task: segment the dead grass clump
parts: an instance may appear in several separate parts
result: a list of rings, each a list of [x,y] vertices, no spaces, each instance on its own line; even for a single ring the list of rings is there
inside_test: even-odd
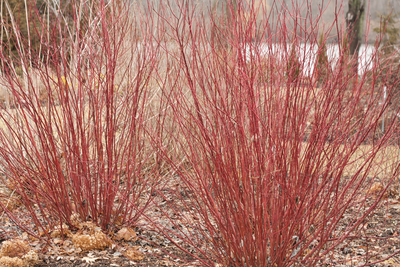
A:
[[[22,205],[21,198],[22,197],[14,192],[16,191],[7,186],[0,186],[0,198],[1,206],[5,209],[10,210],[8,211],[13,211]]]
[[[76,234],[72,235],[72,241],[75,247],[79,248],[84,251],[97,250],[103,250],[110,246],[111,244],[110,240],[107,237],[104,233],[99,230],[94,233],[94,235],[82,234]]]
[[[1,248],[0,253],[0,266],[11,267],[26,267],[35,266],[39,262],[39,258],[36,252],[30,249],[29,245],[23,241],[19,240],[9,240],[4,242]]]
[[[3,257],[1,259],[0,257],[0,262],[1,266],[10,267],[24,267],[27,265],[25,265],[23,260],[19,258]]]
[[[78,222],[77,227],[79,228],[79,232],[75,234],[69,234],[68,237],[71,237],[73,243],[75,247],[79,248],[84,251],[97,250],[103,250],[111,245],[109,238],[102,232],[100,227],[98,227],[95,223],[91,222],[80,222],[79,218],[74,215],[75,222]]]
[[[125,254],[126,257],[131,260],[136,261],[142,261],[144,258],[143,253],[139,252],[136,247],[134,248],[128,249]]]
[[[17,257],[21,257],[26,254],[30,251],[30,247],[24,241],[20,240],[9,240],[4,242],[3,243],[0,252],[0,256]]]
[[[53,231],[52,230],[51,237],[53,238],[57,238],[70,237],[72,234],[69,228],[66,224],[63,224],[62,227],[58,226],[57,225]]]

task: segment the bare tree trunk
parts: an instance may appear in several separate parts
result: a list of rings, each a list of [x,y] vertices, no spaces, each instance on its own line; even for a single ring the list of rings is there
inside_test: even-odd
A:
[[[358,70],[358,57],[360,45],[360,41],[362,33],[361,34],[362,24],[362,19],[364,11],[364,0],[349,0],[349,9],[346,15],[346,19],[348,35],[350,57],[354,60],[353,70],[357,76]]]

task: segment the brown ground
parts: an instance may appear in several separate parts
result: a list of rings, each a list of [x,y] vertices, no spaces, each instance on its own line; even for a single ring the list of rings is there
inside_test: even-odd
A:
[[[399,201],[392,199],[388,199],[385,204],[380,207],[365,225],[366,232],[371,236],[375,236],[376,238],[357,239],[346,242],[336,250],[332,257],[336,261],[343,261],[343,264],[323,265],[324,266],[359,266],[358,258],[368,253],[379,255],[369,261],[380,261],[382,262],[369,266],[400,266],[400,255],[396,255],[390,259],[384,259],[391,255],[400,251],[400,228],[398,224],[400,220],[400,205]],[[122,244],[120,248],[116,249],[107,249],[103,251],[95,251],[75,253],[71,253],[61,250],[48,252],[40,255],[42,261],[38,266],[55,266],[59,267],[82,266],[82,267],[91,266],[180,266],[181,261],[173,261],[165,252],[150,245],[143,241],[136,241],[135,244],[130,243]],[[123,251],[123,246],[138,245],[147,252],[151,251],[151,254],[144,254],[144,259],[139,262],[131,261],[118,251]],[[169,251],[174,250],[176,255],[176,249],[165,244],[166,240],[163,240],[162,249]],[[143,234],[150,238],[150,231]],[[182,258],[187,258],[183,253],[179,253]],[[327,263],[331,260],[327,258]]]
[[[184,263],[188,266],[193,266],[200,263],[174,247],[169,240],[156,233],[145,222],[139,223],[133,230],[139,238],[131,241],[117,240],[116,234],[110,236],[113,245],[104,250],[83,251],[74,247],[71,238],[53,238],[49,244],[31,238],[24,234],[9,220],[4,216],[0,217],[0,227],[3,237],[1,243],[15,235],[27,241],[34,250],[38,252],[41,261],[37,266],[63,266],[67,267],[74,266],[180,266]],[[365,237],[346,241],[341,245],[322,262],[320,266],[364,266],[361,257],[365,259],[365,255],[372,255],[368,262],[381,261],[371,266],[400,266],[400,254],[388,259],[392,255],[400,252],[400,210],[400,202],[397,192],[386,197],[377,210],[368,218],[363,226]],[[151,212],[166,224],[171,224],[162,215],[158,209],[154,208]],[[126,258],[128,250],[137,251],[139,257],[134,260]],[[14,210],[15,215],[23,214],[23,207]],[[170,257],[168,253],[175,254],[179,259]],[[344,216],[348,218],[353,210],[349,210],[349,214]],[[345,227],[345,220],[339,227]],[[163,205],[163,209],[169,205]]]

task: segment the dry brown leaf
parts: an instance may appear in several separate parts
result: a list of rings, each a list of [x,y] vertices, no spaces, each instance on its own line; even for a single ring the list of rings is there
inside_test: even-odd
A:
[[[375,182],[366,192],[367,195],[373,195],[374,197],[378,197],[385,188],[383,184],[379,182]],[[389,196],[389,192],[387,190],[383,196],[383,198],[387,198]]]
[[[122,225],[124,220],[124,216],[118,216],[117,219],[116,219],[114,224],[117,226],[121,226]]]
[[[15,198],[9,198],[7,199],[1,200],[2,203],[5,208],[10,211],[13,211],[22,205],[21,201]]]
[[[62,244],[63,243],[63,239],[59,238],[54,238],[53,241],[54,244],[59,245],[57,244]]]
[[[124,227],[125,228],[123,228],[117,232],[116,237],[117,240],[134,241],[138,240],[135,232],[133,229]]]

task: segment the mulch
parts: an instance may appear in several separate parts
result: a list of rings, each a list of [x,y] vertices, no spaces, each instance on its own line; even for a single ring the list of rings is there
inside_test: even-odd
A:
[[[191,266],[200,265],[199,261],[186,254],[174,246],[170,240],[157,233],[152,227],[143,220],[138,222],[134,229],[138,239],[129,242],[111,237],[113,245],[105,250],[84,251],[74,248],[71,240],[56,238],[52,240],[48,244],[30,237],[24,233],[3,214],[0,218],[0,233],[3,237],[1,243],[16,236],[28,242],[32,248],[38,253],[41,261],[37,266],[55,266],[59,267],[82,266],[161,266]],[[400,267],[400,245],[400,198],[394,194],[384,199],[374,212],[368,217],[363,226],[363,236],[352,239],[348,239],[339,246],[321,262],[321,266],[370,266],[381,267],[396,266]],[[165,227],[171,227],[171,221],[164,218],[158,207],[153,207],[149,212],[159,218],[159,222],[166,224]],[[134,261],[126,257],[125,252],[133,248],[143,255],[143,259]],[[17,216],[24,214],[24,207],[18,207],[12,212]],[[345,216],[351,217],[351,213],[357,211],[350,209]],[[345,227],[346,219],[339,227]],[[368,262],[379,262],[374,264],[368,265]],[[164,204],[163,209],[169,206]],[[367,265],[365,260],[367,256]]]

